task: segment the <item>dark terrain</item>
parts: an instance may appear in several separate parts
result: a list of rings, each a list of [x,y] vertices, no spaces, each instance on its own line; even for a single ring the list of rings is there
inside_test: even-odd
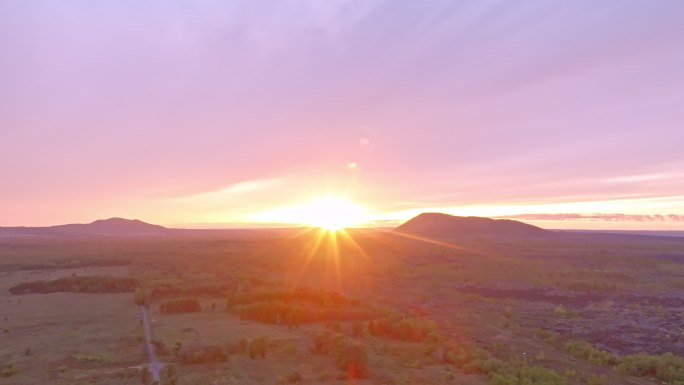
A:
[[[282,313],[262,314],[271,304],[245,302],[245,296],[275,295],[289,299],[288,291],[305,288],[316,293],[339,293],[344,308],[329,308],[328,299],[307,310],[309,314],[352,315],[381,322],[401,314],[415,326],[435,321],[436,331],[416,334],[402,346],[364,323],[357,341],[366,345],[370,359],[369,383],[451,383],[436,373],[453,367],[453,376],[463,383],[518,384],[649,384],[652,377],[676,385],[684,349],[684,238],[639,235],[547,231],[521,222],[424,214],[393,230],[355,229],[335,234],[303,229],[251,230],[181,230],[165,229],[139,222],[106,221],[77,227],[79,234],[53,231],[42,237],[32,229],[24,231],[1,229],[5,235],[0,242],[0,271],[15,272],[57,271],[78,266],[128,266],[153,307],[176,298],[197,298],[200,303],[222,303],[227,298],[242,298],[231,311],[286,330]],[[305,327],[305,333],[315,333],[316,327],[352,328],[344,319]],[[527,368],[541,368],[543,380],[521,382],[536,377]],[[181,366],[181,378],[193,378],[194,368]],[[444,354],[417,352],[437,349]],[[287,299],[283,309],[291,308]]]
[[[423,213],[401,225],[395,229],[396,232],[431,238],[439,238],[444,237],[449,238],[469,236],[476,237],[494,237],[498,236],[511,237],[534,237],[548,235],[550,232],[541,228],[517,221],[506,219],[494,219],[478,217],[461,217],[438,213]]]

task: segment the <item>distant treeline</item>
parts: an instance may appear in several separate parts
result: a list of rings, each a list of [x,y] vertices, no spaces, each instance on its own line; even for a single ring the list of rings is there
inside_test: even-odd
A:
[[[270,343],[266,336],[260,336],[250,340],[243,338],[236,343],[230,343],[223,345],[210,345],[206,346],[196,345],[184,346],[180,343],[176,343],[174,350],[175,357],[181,364],[203,364],[229,361],[229,354],[243,354],[247,353],[251,359],[261,358],[265,358],[269,349]]]
[[[91,267],[107,267],[126,266],[131,264],[130,260],[118,258],[84,258],[80,259],[56,260],[52,262],[38,263],[13,263],[0,265],[0,272],[35,270],[52,270],[78,268]]]
[[[382,337],[413,342],[421,342],[430,339],[437,340],[439,336],[436,323],[432,320],[412,317],[388,317],[388,318],[368,322],[368,332],[372,335],[378,337]]]
[[[193,346],[180,349],[176,355],[179,360],[182,364],[204,364],[209,363],[224,362],[228,360],[228,355],[225,348],[215,345],[209,346]]]
[[[366,307],[348,307],[350,306],[319,308],[304,304],[287,303],[280,301],[264,301],[250,304],[233,306],[231,309],[243,319],[253,320],[266,323],[281,324],[292,327],[305,323],[339,321],[366,320],[378,317],[376,310]]]
[[[179,299],[167,301],[160,305],[159,309],[160,313],[167,314],[181,313],[200,312],[202,309],[201,305],[198,300],[193,298],[187,299]]]
[[[228,298],[228,305],[243,305],[257,302],[272,301],[277,301],[289,304],[295,302],[304,302],[323,307],[358,306],[361,304],[360,301],[347,298],[338,293],[332,292],[315,291],[308,289],[297,289],[292,291],[265,291],[241,293],[235,293]]]
[[[378,312],[371,307],[362,305],[360,301],[347,298],[338,293],[328,292],[317,292],[309,290],[296,290],[292,291],[275,291],[236,293],[227,299],[227,309],[236,313],[242,318],[266,323],[281,324],[291,327],[295,327],[304,323],[361,320],[373,319],[378,317]]]
[[[73,276],[47,281],[42,280],[23,283],[13,286],[8,290],[13,294],[44,293],[65,292],[88,293],[118,293],[133,292],[136,288],[138,283],[136,279],[125,277],[97,276]]]
[[[229,293],[235,290],[236,285],[232,284],[177,284],[164,283],[160,284],[156,284],[148,291],[151,298],[179,297],[186,296],[195,296],[200,297],[204,296],[215,297],[224,297]]]

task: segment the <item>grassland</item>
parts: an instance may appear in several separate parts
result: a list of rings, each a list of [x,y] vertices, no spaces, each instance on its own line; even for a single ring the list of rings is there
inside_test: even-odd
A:
[[[102,274],[120,275],[128,273],[126,268],[101,268],[99,269],[74,269],[45,272],[25,271],[0,274],[0,310],[2,337],[0,348],[0,361],[6,371],[10,364],[16,374],[2,378],[2,384],[75,384],[84,383],[119,384],[130,375],[137,375],[137,370],[129,368],[141,364],[143,357],[139,342],[136,337],[140,335],[136,308],[131,306],[130,294],[104,294],[56,293],[33,295],[10,295],[8,287],[19,282],[41,278],[45,279],[89,273],[94,270]]]
[[[100,384],[143,383],[146,361],[135,296],[143,297],[150,310],[153,338],[159,359],[167,364],[162,383],[197,384],[347,383],[351,375],[358,384],[623,384],[682,383],[679,358],[684,354],[684,243],[683,239],[619,235],[567,234],[537,239],[483,238],[424,240],[410,239],[379,230],[359,230],[335,237],[291,231],[189,233],[172,237],[99,237],[7,238],[0,240],[0,320],[3,329],[0,362],[7,373],[1,380],[9,384]],[[139,282],[137,293],[90,293],[10,294],[9,288],[19,283],[75,276],[120,276],[134,278]],[[337,293],[348,300],[344,313],[339,310],[342,302],[329,300],[312,301],[290,296],[264,297],[264,293],[292,293],[303,288],[314,293]],[[169,300],[197,298],[202,310],[185,313],[161,314],[158,307]],[[237,295],[252,298],[262,316],[250,318],[229,302]],[[369,372],[358,376],[347,370],[349,357],[363,360]],[[250,343],[262,338],[266,341],[265,356],[250,357]],[[324,333],[335,333],[329,349],[317,349],[316,344]],[[185,364],[182,358],[192,354],[208,362]],[[220,350],[219,356],[201,355],[209,348]],[[360,319],[335,319],[341,314],[353,314]],[[418,325],[431,325],[426,332],[417,332]],[[350,304],[364,312],[348,312]]]

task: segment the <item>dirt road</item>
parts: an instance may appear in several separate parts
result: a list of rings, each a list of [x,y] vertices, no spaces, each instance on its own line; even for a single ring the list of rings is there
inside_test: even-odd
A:
[[[160,382],[160,372],[164,365],[163,363],[159,362],[154,350],[154,347],[151,341],[151,331],[147,308],[141,305],[140,307],[141,313],[141,318],[143,323],[145,338],[146,349],[147,351],[150,363],[149,364],[149,370],[152,377],[153,382]]]

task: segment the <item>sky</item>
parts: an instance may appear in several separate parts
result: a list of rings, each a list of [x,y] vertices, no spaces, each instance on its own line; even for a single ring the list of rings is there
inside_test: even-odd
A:
[[[462,215],[512,217],[550,228],[684,229],[684,22],[684,2],[678,0],[566,1],[337,0],[153,1],[0,1],[0,226],[31,226],[86,222],[117,216],[182,227],[265,226],[287,221],[277,214],[324,196],[337,196],[363,209],[369,225],[390,225],[427,210]]]

